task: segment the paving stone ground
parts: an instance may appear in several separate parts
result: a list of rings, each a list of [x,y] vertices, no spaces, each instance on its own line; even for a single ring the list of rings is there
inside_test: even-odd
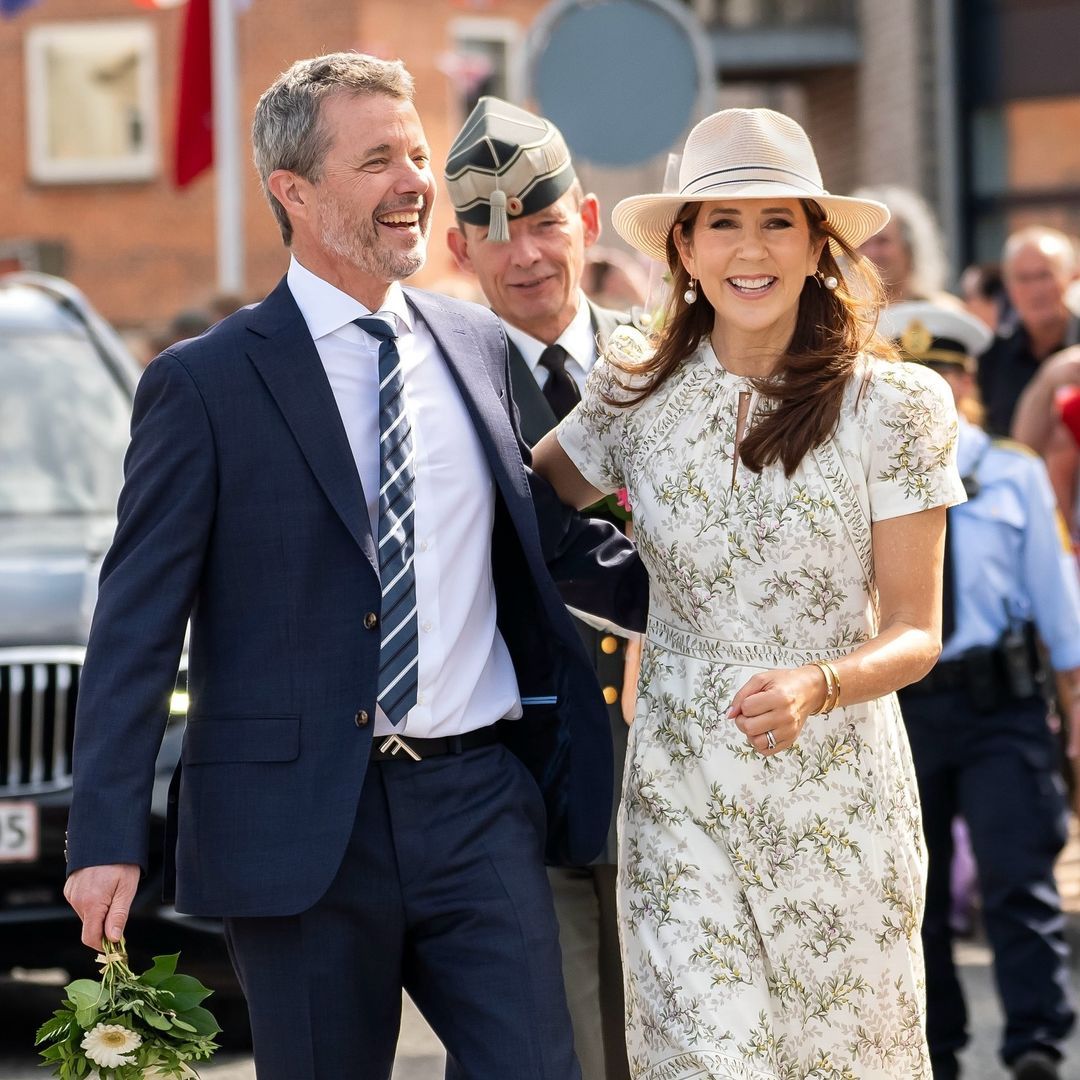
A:
[[[1007,1074],[997,1059],[996,1052],[1002,1020],[993,985],[990,952],[983,940],[977,939],[959,944],[958,951],[961,977],[969,999],[973,1036],[971,1045],[962,1058],[965,1080],[1006,1080]],[[445,1059],[439,1041],[406,997],[403,1003],[402,1028],[393,1080],[442,1080]],[[1080,829],[1073,819],[1069,843],[1058,864],[1058,880],[1064,906],[1070,916],[1069,932],[1073,950],[1073,970],[1080,973]],[[43,1072],[36,1068],[34,1055],[22,1046],[6,1045],[0,1028],[0,1080],[40,1080]],[[221,1057],[202,1071],[203,1080],[256,1080],[254,1068],[248,1056]],[[1069,1077],[1080,1077],[1080,1033],[1078,1029],[1067,1047],[1070,1072],[1064,1074]],[[3,989],[0,985],[0,1011],[4,1008]]]

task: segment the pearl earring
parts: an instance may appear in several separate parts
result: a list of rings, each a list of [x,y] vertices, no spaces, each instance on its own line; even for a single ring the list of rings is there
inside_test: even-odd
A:
[[[695,287],[695,279],[691,277],[688,289],[684,292],[683,297],[684,301],[689,305],[693,305],[699,297]]]
[[[816,277],[820,285],[830,291],[834,291],[838,288],[839,282],[835,276],[831,275],[825,276],[818,270]]]

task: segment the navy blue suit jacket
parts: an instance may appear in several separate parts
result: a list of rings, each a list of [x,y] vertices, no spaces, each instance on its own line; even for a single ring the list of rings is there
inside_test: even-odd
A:
[[[166,350],[147,370],[137,391],[116,536],[105,562],[78,700],[73,801],[69,821],[69,868],[124,862],[146,866],[152,779],[188,618],[190,712],[183,747],[175,852],[177,908],[193,914],[251,916],[294,914],[311,906],[329,888],[353,826],[374,724],[356,725],[360,709],[374,718],[379,631],[365,627],[365,613],[379,610],[380,588],[366,502],[328,379],[299,310],[284,280],[262,304],[236,313],[201,337]],[[482,442],[497,490],[492,560],[500,628],[510,651],[523,697],[554,697],[555,706],[527,707],[523,720],[506,724],[506,742],[530,767],[548,803],[550,860],[581,864],[603,845],[611,803],[611,750],[605,704],[563,600],[640,627],[645,616],[645,573],[634,552],[612,526],[572,515],[528,466],[510,395],[506,339],[497,318],[479,307],[407,288],[407,298],[428,325],[448,364]]]

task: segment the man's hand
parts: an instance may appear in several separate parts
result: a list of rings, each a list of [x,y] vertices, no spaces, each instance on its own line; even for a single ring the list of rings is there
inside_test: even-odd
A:
[[[93,949],[100,950],[104,936],[117,943],[122,937],[140,877],[140,868],[129,863],[87,867],[77,870],[68,877],[63,894],[83,923],[82,943]]]

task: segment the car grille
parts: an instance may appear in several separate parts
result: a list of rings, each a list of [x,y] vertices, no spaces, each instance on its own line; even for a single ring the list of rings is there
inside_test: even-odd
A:
[[[36,794],[70,786],[75,707],[84,650],[78,648],[60,649],[0,649],[0,796]]]

